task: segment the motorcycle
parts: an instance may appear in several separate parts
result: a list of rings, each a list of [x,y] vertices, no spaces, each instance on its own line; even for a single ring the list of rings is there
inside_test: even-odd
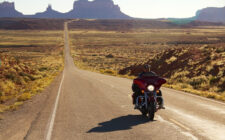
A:
[[[136,96],[135,109],[141,110],[139,111],[143,114],[142,115],[146,116],[151,120],[153,120],[156,112],[160,109],[164,108],[163,105],[164,102],[162,97],[162,93],[160,89],[161,86],[166,83],[166,81],[165,79],[158,76],[153,72],[149,72],[144,74],[133,80],[133,83],[132,88],[135,93],[139,93],[137,97]],[[133,96],[133,100],[135,100],[134,94]]]

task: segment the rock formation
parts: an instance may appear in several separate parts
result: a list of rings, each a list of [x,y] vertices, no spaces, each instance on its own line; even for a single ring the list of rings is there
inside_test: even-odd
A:
[[[70,17],[74,16],[77,18],[85,18],[102,19],[124,19],[131,18],[120,11],[120,8],[117,4],[116,6],[112,0],[97,0],[93,1],[83,0],[78,0],[80,1],[75,1],[74,4],[73,10],[68,13]]]
[[[202,21],[213,22],[225,22],[225,7],[221,8],[217,8],[211,7],[210,8],[206,8],[198,11],[196,15],[196,20]]]
[[[21,17],[24,15],[22,13],[18,12],[15,8],[15,6],[13,2],[12,3],[8,2],[4,2],[0,4],[0,17]]]
[[[50,4],[46,10],[46,11],[38,13],[34,15],[24,15],[15,10],[14,3],[4,2],[0,4],[0,17],[20,17],[39,18],[77,18],[104,19],[129,19],[130,17],[125,14],[121,12],[119,6],[114,4],[115,3],[111,0],[96,0],[92,1],[84,0],[79,0],[74,2],[74,4],[73,9],[69,12],[65,13],[61,13],[52,9],[51,5]]]

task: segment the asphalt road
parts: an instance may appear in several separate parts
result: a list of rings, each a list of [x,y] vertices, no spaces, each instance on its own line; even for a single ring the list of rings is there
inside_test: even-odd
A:
[[[166,109],[156,113],[155,120],[151,122],[141,115],[139,111],[133,109],[131,97],[132,92],[131,89],[132,80],[99,74],[87,71],[81,70],[75,67],[70,52],[68,41],[68,32],[66,24],[65,26],[65,68],[63,72],[49,88],[49,97],[42,102],[35,105],[30,103],[30,106],[33,106],[33,115],[28,115],[30,107],[26,110],[19,111],[20,117],[9,123],[0,120],[0,139],[5,139],[48,140],[109,140],[113,139],[120,140],[181,140],[191,139],[198,140],[225,140],[225,103],[207,99],[190,94],[166,88],[162,88]],[[24,125],[23,129],[20,128]]]

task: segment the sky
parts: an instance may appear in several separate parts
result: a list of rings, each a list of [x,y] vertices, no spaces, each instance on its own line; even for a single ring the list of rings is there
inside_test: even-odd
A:
[[[181,18],[190,17],[194,16],[197,10],[202,9],[208,7],[224,7],[225,5],[225,0],[113,0],[115,4],[119,5],[121,9],[121,11],[130,16],[140,18],[167,18],[171,17],[176,18]],[[75,0],[0,0],[0,2],[7,1],[11,2],[15,2],[15,5],[16,9],[24,14],[32,14],[45,11],[49,3],[50,4],[51,4],[53,9],[63,13],[69,11],[73,8],[73,4]]]

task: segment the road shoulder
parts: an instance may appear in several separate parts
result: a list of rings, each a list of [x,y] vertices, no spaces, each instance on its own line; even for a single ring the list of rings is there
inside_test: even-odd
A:
[[[55,99],[60,82],[62,77],[62,73],[57,76],[49,86],[41,93],[35,96],[30,100],[25,102],[17,111],[7,112],[3,113],[3,118],[0,122],[0,139],[14,140],[17,139],[25,139],[29,135],[29,131],[33,126],[35,124],[35,120],[37,120],[40,116],[41,115],[43,110],[47,110],[44,108],[49,108],[48,111],[51,111],[51,109],[54,104]],[[48,113],[49,115],[52,113]],[[50,116],[45,116],[48,117]]]

